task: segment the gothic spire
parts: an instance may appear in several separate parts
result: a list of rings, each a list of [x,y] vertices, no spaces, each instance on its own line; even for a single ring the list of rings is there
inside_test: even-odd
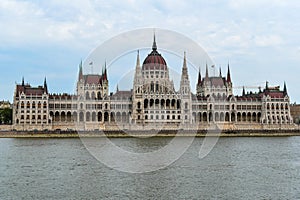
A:
[[[201,83],[201,71],[199,66],[198,80],[198,85],[202,84]]]
[[[107,72],[106,61],[105,59],[104,72],[104,80],[107,80]]]
[[[47,84],[46,77],[45,75],[44,82],[44,87],[47,87]]]
[[[155,36],[155,32],[154,31],[154,36],[153,41],[152,50],[155,51],[157,50],[156,40]]]
[[[206,73],[205,78],[208,78],[208,67],[206,62]]]
[[[82,59],[79,66],[79,73],[78,78],[80,81],[83,77],[82,66]]]
[[[24,75],[22,78],[22,86],[24,86],[25,85],[24,80]]]
[[[287,91],[286,82],[284,82],[284,86],[283,91],[285,95],[287,95]]]
[[[180,86],[180,90],[181,94],[186,94],[184,95],[190,94],[190,83],[188,73],[188,71],[186,57],[186,52],[184,52],[184,55],[183,64],[181,77]]]
[[[48,93],[47,83],[46,78],[46,77],[45,75],[44,82],[44,88],[46,93]]]
[[[230,71],[229,63],[228,62],[228,67],[227,78],[227,82],[231,82],[231,78]]]
[[[242,96],[245,96],[245,87],[243,86]]]
[[[219,69],[219,76],[222,77],[221,66]]]
[[[184,56],[183,67],[186,68],[187,68],[186,57],[186,52],[184,50]]]
[[[135,71],[134,80],[134,85],[137,84],[137,85],[141,84],[142,78],[141,68],[140,65],[139,51],[138,49],[137,54],[136,67]]]
[[[184,57],[182,71],[182,76],[183,78],[188,79],[188,74],[187,69],[188,71],[187,67],[186,56],[186,52],[184,52]]]
[[[136,68],[139,68],[140,66],[140,62],[139,53],[139,49],[137,52],[137,59],[136,64]]]

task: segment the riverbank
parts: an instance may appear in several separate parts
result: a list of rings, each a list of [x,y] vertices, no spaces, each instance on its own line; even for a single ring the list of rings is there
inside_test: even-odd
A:
[[[176,131],[172,130],[165,130],[157,132],[153,130],[151,131],[103,131],[79,131],[81,132],[73,131],[0,131],[0,138],[77,138],[81,137],[86,138],[101,137],[118,138],[122,138],[139,137],[143,138],[152,137],[173,137],[177,136],[184,137],[204,137],[208,136],[217,137],[281,137],[296,136],[300,136],[300,130],[232,130],[221,131],[215,130],[180,130]]]

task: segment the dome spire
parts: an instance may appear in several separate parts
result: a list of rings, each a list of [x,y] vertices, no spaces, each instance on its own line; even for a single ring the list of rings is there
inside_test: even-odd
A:
[[[155,51],[157,50],[156,40],[155,36],[155,32],[154,30],[154,34],[153,41],[152,50]]]

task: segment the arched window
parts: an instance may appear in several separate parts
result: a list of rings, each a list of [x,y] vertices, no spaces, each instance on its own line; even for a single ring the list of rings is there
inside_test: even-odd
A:
[[[137,109],[141,109],[141,102],[138,102],[137,105]]]
[[[86,99],[89,100],[90,98],[89,92],[87,90],[86,95]]]
[[[180,100],[177,100],[177,109],[180,109],[181,108],[180,104]]]
[[[92,92],[91,98],[94,100],[95,98],[96,100],[95,92]]]
[[[155,83],[151,82],[150,89],[151,92],[155,91],[154,90],[154,84]]]
[[[146,109],[148,106],[148,99],[145,99],[144,102],[144,108]]]
[[[188,103],[186,101],[185,105],[185,109],[188,109]]]
[[[101,97],[101,93],[99,92],[98,91],[97,96],[98,100],[103,99]]]

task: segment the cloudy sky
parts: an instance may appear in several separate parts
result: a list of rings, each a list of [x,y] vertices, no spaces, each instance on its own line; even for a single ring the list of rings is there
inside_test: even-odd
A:
[[[184,35],[198,43],[207,53],[217,67],[221,67],[223,72],[226,72],[227,63],[230,62],[233,83],[237,88],[244,85],[250,90],[256,91],[256,86],[265,85],[265,81],[269,81],[270,85],[282,85],[286,81],[292,102],[300,101],[299,79],[300,65],[300,3],[295,0],[231,0],[225,1],[221,0],[201,1],[158,0],[144,1],[131,0],[115,1],[89,0],[85,1],[79,0],[52,0],[47,1],[41,0],[22,1],[12,0],[0,0],[0,67],[1,71],[0,80],[0,100],[4,99],[12,101],[15,83],[20,82],[24,75],[25,81],[33,85],[41,85],[46,75],[50,92],[55,93],[73,93],[78,71],[78,64],[87,58],[91,51],[112,37],[130,30],[145,28],[168,29]],[[134,67],[135,59],[125,64],[129,67]],[[109,76],[117,76],[114,71],[108,72]],[[204,66],[199,66],[202,70],[204,74]],[[191,80],[191,84],[195,85],[195,80]],[[153,42],[150,38],[149,45]],[[236,95],[241,91],[236,90]]]

